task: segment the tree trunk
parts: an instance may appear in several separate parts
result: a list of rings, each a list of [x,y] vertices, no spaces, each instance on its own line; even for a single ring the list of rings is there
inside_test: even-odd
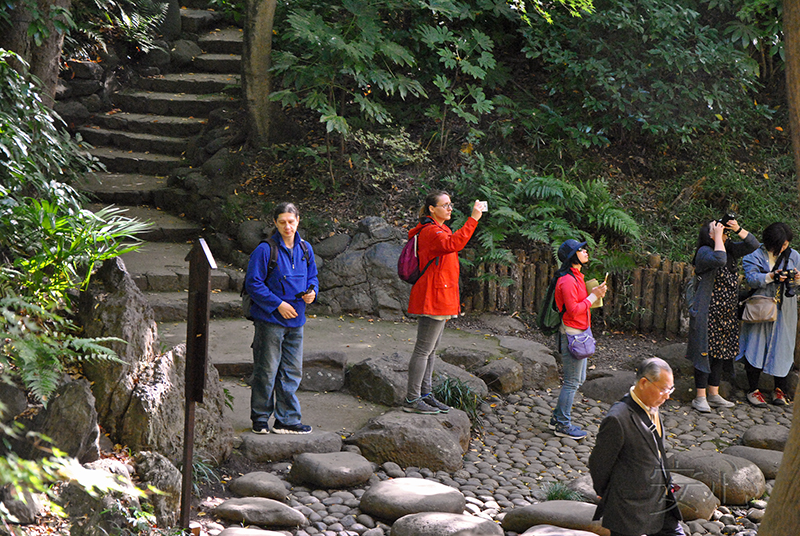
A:
[[[47,106],[52,107],[55,97],[56,87],[59,71],[59,64],[64,37],[63,33],[56,30],[49,18],[51,7],[70,8],[70,0],[37,0],[37,10],[47,21],[48,37],[44,39],[41,46],[36,46],[32,38],[28,34],[28,28],[32,18],[31,12],[21,4],[17,4],[13,12],[13,19],[10,27],[6,26],[0,27],[0,48],[13,51],[29,64],[29,73],[39,79],[43,84],[42,100]],[[20,65],[12,64],[19,72],[23,72]]]
[[[789,112],[789,125],[792,144],[796,175],[798,194],[800,199],[800,0],[783,0],[783,23],[786,77],[786,90]]]
[[[244,47],[242,60],[243,72],[242,85],[248,113],[251,131],[251,139],[255,144],[262,145],[268,143],[270,131],[270,112],[271,104],[269,97],[271,90],[271,61],[272,33],[277,0],[247,0],[247,11],[244,32]]]
[[[800,473],[800,421],[796,412],[783,455],[781,465],[776,479],[774,488],[769,500],[764,519],[759,528],[759,536],[795,536],[800,526],[800,488],[796,483]],[[800,8],[795,0],[785,2],[785,6],[794,2],[794,9]]]

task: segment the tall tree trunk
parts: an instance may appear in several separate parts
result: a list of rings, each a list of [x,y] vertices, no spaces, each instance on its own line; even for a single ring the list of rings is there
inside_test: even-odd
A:
[[[272,33],[277,0],[247,0],[247,10],[244,31],[244,46],[242,62],[243,68],[243,76],[242,83],[249,119],[251,131],[251,140],[259,145],[268,143],[270,131],[270,116],[271,103],[268,98],[271,91],[271,61]]]
[[[800,199],[800,0],[783,0],[783,18],[784,46],[786,62],[786,90],[789,112],[789,122],[796,176],[798,195]]]
[[[31,12],[21,4],[17,4],[13,12],[13,19],[10,27],[6,26],[0,27],[0,48],[14,51],[30,65],[29,73],[39,79],[43,85],[42,99],[47,106],[52,107],[55,97],[56,87],[59,71],[59,64],[64,38],[64,34],[56,30],[49,18],[51,7],[60,7],[68,10],[70,6],[70,0],[38,0],[36,9],[47,22],[47,27],[49,35],[40,46],[36,46],[32,38],[28,34],[28,28],[33,18]],[[21,66],[15,65],[16,69],[22,73]]]

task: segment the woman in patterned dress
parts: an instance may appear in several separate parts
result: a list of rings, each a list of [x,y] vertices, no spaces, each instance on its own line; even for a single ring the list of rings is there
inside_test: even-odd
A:
[[[690,324],[686,357],[693,361],[696,393],[692,405],[695,410],[705,413],[710,412],[712,407],[730,407],[734,405],[718,394],[724,361],[736,359],[739,349],[738,285],[738,259],[756,250],[760,245],[757,239],[741,227],[734,218],[724,223],[713,221],[703,225],[699,232],[697,248],[693,262],[697,279],[695,297],[689,305]],[[743,241],[737,242],[728,241],[726,230],[738,235]]]

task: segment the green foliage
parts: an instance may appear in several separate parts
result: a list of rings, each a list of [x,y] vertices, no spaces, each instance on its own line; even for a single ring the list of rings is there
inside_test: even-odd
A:
[[[450,377],[445,377],[442,382],[437,382],[433,389],[434,398],[454,408],[464,411],[470,419],[473,429],[478,429],[482,428],[482,421],[479,411],[481,400],[471,387],[463,381],[458,378]]]
[[[421,148],[419,144],[413,141],[405,129],[401,128],[398,132],[390,132],[385,134],[375,133],[361,129],[353,133],[351,146],[350,159],[352,163],[353,175],[359,184],[367,190],[381,191],[394,187],[394,180],[403,168],[428,164],[430,159],[427,151]]]
[[[61,33],[65,33],[75,26],[70,11],[63,7],[46,4],[47,10],[41,12],[39,3],[34,0],[5,0],[0,3],[0,24],[13,24],[15,20],[28,20],[27,33],[32,39],[35,46],[41,46],[51,33],[50,27]]]
[[[767,151],[754,151],[745,162],[742,158],[742,149],[723,140],[708,140],[686,156],[693,164],[680,172],[674,172],[675,162],[667,159],[656,163],[654,172],[671,177],[657,189],[656,203],[661,209],[635,214],[643,228],[638,248],[643,252],[657,252],[673,260],[690,261],[695,251],[698,231],[701,224],[719,218],[728,211],[735,212],[740,223],[760,240],[762,229],[776,221],[785,221],[796,233],[800,226],[800,207],[798,203],[794,165],[790,154],[771,154]],[[637,194],[633,192],[628,195],[633,199]]]
[[[96,50],[106,50],[110,44],[119,44],[122,52],[131,59],[137,59],[142,52],[147,52],[155,46],[154,41],[158,35],[158,29],[166,17],[168,2],[159,2],[155,0],[77,0],[72,3],[72,11],[76,26],[65,40],[65,50],[68,54],[93,59]]]
[[[385,124],[392,120],[383,102],[374,96],[399,96],[404,99],[409,95],[421,96],[425,94],[420,84],[405,74],[415,66],[415,60],[409,50],[391,37],[392,29],[383,19],[382,9],[401,10],[405,3],[391,0],[343,0],[339,3],[327,3],[320,6],[313,2],[293,2],[285,20],[285,30],[277,35],[273,55],[273,70],[282,76],[284,89],[274,92],[271,98],[287,106],[301,105],[318,113],[328,133],[335,132],[346,134],[350,131],[349,116],[353,107],[367,120]]]
[[[544,492],[546,501],[560,500],[579,501],[584,501],[583,497],[579,492],[569,489],[567,485],[562,482],[551,482],[542,487],[542,491]]]
[[[192,464],[192,480],[193,492],[196,496],[200,496],[200,484],[211,485],[222,482],[219,474],[213,465],[208,461],[195,457]],[[179,463],[179,470],[183,471],[183,466]]]
[[[223,14],[226,19],[234,23],[238,23],[243,20],[244,20],[246,12],[246,5],[244,0],[210,0],[208,3],[209,7],[214,10]]]
[[[555,250],[566,238],[575,238],[588,242],[593,251],[593,259],[602,258],[605,270],[612,271],[631,265],[631,259],[619,246],[627,240],[639,238],[639,227],[632,217],[619,207],[612,198],[604,181],[597,179],[576,184],[551,176],[541,176],[524,166],[515,167],[505,164],[494,155],[487,157],[475,153],[458,174],[445,179],[452,187],[455,196],[468,200],[480,199],[488,201],[490,209],[475,234],[485,253],[478,258],[478,262],[512,262],[510,248],[524,246],[536,241],[552,244]],[[464,215],[460,214],[457,220],[463,219]]]
[[[699,132],[729,126],[742,128],[750,117],[768,112],[763,107],[755,106],[748,93],[755,87],[758,65],[721,36],[719,29],[704,25],[699,13],[684,3],[665,0],[607,0],[598,4],[596,13],[576,19],[560,19],[551,25],[532,26],[523,31],[527,42],[523,49],[529,58],[537,60],[548,74],[547,88],[549,96],[544,120],[561,118],[579,130],[569,133],[586,146],[593,142],[579,133],[622,136],[627,132],[654,135],[675,135],[688,142]]]
[[[0,364],[4,368],[11,364],[15,366],[15,372],[28,390],[41,402],[46,405],[50,395],[60,384],[61,377],[66,366],[86,360],[117,360],[116,353],[102,345],[112,342],[124,342],[114,338],[88,339],[75,336],[76,328],[70,321],[35,304],[18,297],[9,288],[3,288],[3,295],[0,299],[0,342]]]

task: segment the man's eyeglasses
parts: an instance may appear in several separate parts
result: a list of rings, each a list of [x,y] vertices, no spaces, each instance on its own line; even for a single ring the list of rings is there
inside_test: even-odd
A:
[[[447,204],[440,205],[436,205],[436,207],[439,207],[447,209],[453,209],[454,207],[455,206],[451,203],[447,203]]]
[[[663,395],[671,395],[675,390],[675,386],[673,385],[672,387],[665,389],[659,389],[659,392]],[[645,377],[645,378],[655,386],[655,382],[649,378]]]

